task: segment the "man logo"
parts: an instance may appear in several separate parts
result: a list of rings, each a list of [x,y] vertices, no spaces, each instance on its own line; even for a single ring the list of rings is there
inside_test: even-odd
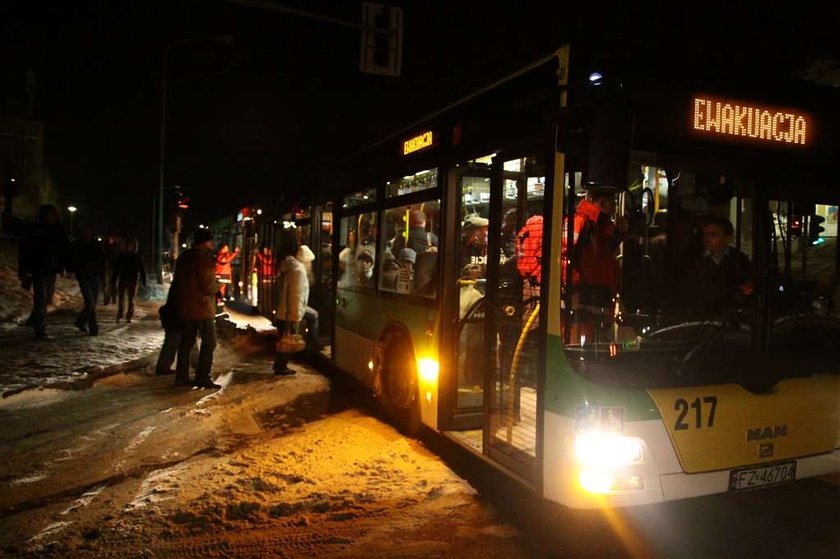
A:
[[[759,458],[769,458],[773,456],[774,452],[774,447],[773,443],[762,443],[759,447]]]
[[[747,442],[759,441],[761,440],[778,438],[787,436],[788,426],[786,425],[779,425],[771,427],[770,426],[753,429],[747,429],[746,436]]]

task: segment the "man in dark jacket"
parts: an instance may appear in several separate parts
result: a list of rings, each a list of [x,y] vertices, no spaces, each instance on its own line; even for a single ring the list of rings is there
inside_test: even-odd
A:
[[[213,245],[212,235],[208,229],[200,229],[195,232],[192,248],[183,253],[177,260],[172,287],[177,304],[177,314],[181,322],[181,339],[179,344],[175,380],[175,386],[194,386],[202,388],[221,388],[211,378],[213,355],[216,346],[215,315],[215,293],[219,290],[215,277],[215,257],[212,251]],[[192,384],[189,377],[190,353],[198,334],[201,338],[199,359],[194,381]]]
[[[86,224],[80,230],[79,238],[71,244],[70,259],[70,269],[77,279],[84,302],[84,306],[74,324],[81,330],[88,332],[93,336],[98,335],[99,330],[96,315],[96,309],[98,293],[105,267],[105,254],[101,242],[94,238],[91,226]]]
[[[38,223],[26,233],[19,247],[18,262],[18,274],[22,287],[27,291],[31,286],[33,290],[33,309],[28,323],[33,327],[37,338],[47,338],[45,323],[47,306],[52,300],[55,288],[56,275],[64,272],[67,265],[68,247],[68,236],[60,222],[58,210],[54,205],[43,205],[39,208]]]

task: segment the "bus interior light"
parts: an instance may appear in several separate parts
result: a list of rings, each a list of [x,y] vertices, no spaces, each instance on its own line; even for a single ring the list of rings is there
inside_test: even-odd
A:
[[[599,72],[595,71],[591,73],[590,74],[588,78],[589,82],[593,85],[601,85],[603,82],[603,75]]]

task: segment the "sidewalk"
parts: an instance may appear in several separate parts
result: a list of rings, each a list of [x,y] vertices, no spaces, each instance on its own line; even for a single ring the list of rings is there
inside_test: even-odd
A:
[[[50,338],[40,340],[35,338],[31,328],[21,325],[0,331],[0,392],[3,398],[23,390],[40,387],[56,387],[83,386],[97,378],[125,367],[142,368],[154,363],[164,335],[157,314],[160,301],[136,301],[135,315],[131,323],[116,322],[116,305],[98,306],[97,313],[101,333],[95,337],[79,331],[73,323],[78,314],[80,303],[65,305],[47,315],[47,329]]]

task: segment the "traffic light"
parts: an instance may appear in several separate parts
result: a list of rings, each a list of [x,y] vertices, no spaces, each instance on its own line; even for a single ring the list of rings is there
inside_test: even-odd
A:
[[[184,210],[189,208],[190,198],[185,195],[184,194],[179,186],[174,186],[174,203],[175,205],[174,210],[177,216],[181,216]]]
[[[401,71],[402,22],[402,9],[364,1],[362,5],[360,68],[361,72],[393,76],[399,76]]]
[[[824,217],[817,215],[811,215],[810,217],[808,231],[808,240],[810,245],[813,246],[820,244],[824,242],[820,237],[825,230],[821,225],[825,221]]]
[[[790,228],[792,237],[797,237],[801,236],[802,232],[802,215],[790,215]]]

